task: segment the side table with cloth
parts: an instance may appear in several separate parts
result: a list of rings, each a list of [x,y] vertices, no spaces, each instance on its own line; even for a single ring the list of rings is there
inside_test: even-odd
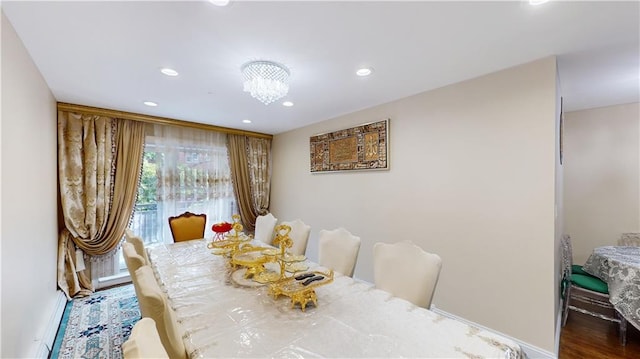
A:
[[[607,283],[609,291],[610,301],[616,309],[623,315],[626,320],[640,330],[640,247],[624,246],[605,246],[596,248],[583,266],[584,271],[601,279]]]
[[[268,295],[268,286],[254,285],[239,285],[224,258],[211,254],[203,240],[157,245],[147,249],[157,278],[186,333],[183,338],[190,358],[233,357],[322,357],[333,358],[380,357],[497,358],[520,359],[526,356],[516,342],[502,336],[432,312],[364,283],[336,273],[333,282],[316,289],[318,306],[307,307],[305,313],[298,307],[292,308],[288,298],[282,297],[275,299]],[[315,264],[307,262],[311,270],[327,270]]]

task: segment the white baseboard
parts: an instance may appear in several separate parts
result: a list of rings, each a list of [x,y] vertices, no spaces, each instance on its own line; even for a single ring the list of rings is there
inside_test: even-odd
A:
[[[526,356],[530,359],[555,359],[558,357],[552,353],[527,343],[521,341],[517,339],[504,334],[476,323],[455,315],[439,309],[432,305],[430,309],[432,311],[443,316],[455,319],[468,324],[497,334],[505,337],[516,342],[520,345]]]
[[[64,311],[67,301],[66,295],[60,290],[58,289],[55,302],[52,308],[50,308],[50,317],[44,328],[40,332],[43,334],[35,338],[30,351],[32,353],[31,357],[36,358],[48,358],[49,355],[53,347],[56,336]]]
[[[109,277],[99,278],[94,284],[94,288],[99,289],[104,288],[131,282],[131,279],[129,273],[125,271]]]

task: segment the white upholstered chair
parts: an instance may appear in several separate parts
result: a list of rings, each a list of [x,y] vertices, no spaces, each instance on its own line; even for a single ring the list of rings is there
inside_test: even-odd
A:
[[[352,277],[354,272],[361,241],[360,237],[355,236],[342,227],[334,230],[321,230],[319,233],[319,264],[347,276]]]
[[[142,266],[147,265],[146,261],[143,257],[139,255],[134,246],[134,245],[128,242],[124,242],[122,245],[122,250],[123,256],[125,260],[125,263],[133,281],[134,279],[134,272]]]
[[[126,242],[131,243],[134,247],[137,254],[144,258],[145,264],[149,265],[150,263],[147,253],[144,246],[144,242],[142,238],[134,234],[130,229],[126,229],[125,234],[125,238]]]
[[[407,300],[420,307],[429,308],[433,297],[441,268],[442,260],[437,254],[428,253],[411,241],[403,241],[392,244],[382,243],[376,243],[373,248],[374,276],[374,281],[377,288],[388,292],[397,297]]]
[[[289,250],[289,252],[295,255],[304,255],[306,251],[307,244],[310,233],[311,227],[303,222],[299,219],[295,219],[297,220],[282,222],[281,224],[290,226],[292,231],[288,234],[293,243],[292,247]]]
[[[186,359],[187,355],[182,338],[183,333],[176,319],[173,309],[168,305],[166,297],[160,288],[151,267],[145,265],[138,269],[135,273],[139,288],[138,299],[141,312],[144,317],[149,317],[155,321],[157,330],[161,341],[170,358],[175,359]]]
[[[123,355],[124,359],[139,359],[143,358],[154,359],[168,359],[169,357],[161,342],[159,335],[157,331],[156,324],[154,320],[150,318],[143,318],[135,324],[127,341],[122,344]]]
[[[266,214],[266,215],[257,217],[256,220],[254,236],[255,239],[267,244],[271,245],[273,241],[274,235],[274,230],[277,222],[277,218],[270,213]]]

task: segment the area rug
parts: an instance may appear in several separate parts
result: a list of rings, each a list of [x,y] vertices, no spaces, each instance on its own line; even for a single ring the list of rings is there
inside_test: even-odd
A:
[[[130,284],[110,289],[96,292],[89,297],[74,299],[67,303],[50,358],[116,359],[123,358],[121,344],[128,339],[133,326],[140,318],[140,313],[134,287]]]

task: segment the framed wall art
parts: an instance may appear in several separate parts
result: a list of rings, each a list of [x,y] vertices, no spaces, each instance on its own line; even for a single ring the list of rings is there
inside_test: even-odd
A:
[[[389,118],[380,121],[368,123],[337,131],[310,136],[310,173],[362,170],[389,170]]]

